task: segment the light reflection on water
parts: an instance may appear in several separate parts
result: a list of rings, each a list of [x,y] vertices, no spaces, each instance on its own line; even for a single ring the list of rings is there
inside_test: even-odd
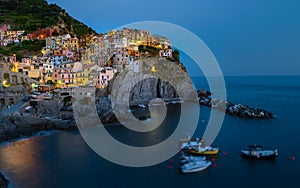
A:
[[[11,174],[12,174],[18,179],[27,181],[28,176],[26,175],[30,174],[33,176],[38,176],[39,172],[43,170],[41,164],[43,159],[40,157],[39,152],[40,152],[39,145],[35,140],[37,139],[35,138],[31,139],[27,139],[20,141],[15,142],[8,146],[1,149],[0,158],[0,167],[4,167],[5,171],[7,171]]]

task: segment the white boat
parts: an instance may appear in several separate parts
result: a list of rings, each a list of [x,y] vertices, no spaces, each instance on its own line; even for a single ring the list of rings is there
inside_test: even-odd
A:
[[[278,155],[278,150],[276,149],[262,149],[264,148],[260,145],[250,145],[249,144],[248,149],[242,150],[241,151],[242,156],[245,157],[251,158],[264,159],[273,159],[277,157]]]
[[[181,148],[182,150],[195,149],[199,147],[199,145],[200,145],[202,144],[198,141],[189,141],[181,144]]]
[[[194,155],[187,156],[183,155],[180,157],[180,161],[178,161],[182,164],[185,164],[191,162],[203,161],[207,159],[206,158],[205,156],[192,156]]]
[[[137,105],[141,108],[146,108],[146,106],[142,104]]]
[[[189,139],[189,137],[187,141],[183,140],[180,140],[181,145],[181,149],[184,150],[188,150],[189,153],[193,155],[213,155],[218,154],[219,150],[219,148],[214,147],[210,146],[206,146],[205,141],[205,139],[201,139],[201,141],[199,138]]]
[[[187,139],[184,139],[180,140],[181,145],[181,149],[184,150],[197,149],[200,145],[201,147],[201,142],[202,142],[204,141],[198,138],[195,138],[191,139],[188,135]]]
[[[199,161],[195,162],[190,162],[185,164],[180,167],[180,172],[185,173],[190,173],[195,172],[202,171],[208,168],[212,163],[209,161]]]

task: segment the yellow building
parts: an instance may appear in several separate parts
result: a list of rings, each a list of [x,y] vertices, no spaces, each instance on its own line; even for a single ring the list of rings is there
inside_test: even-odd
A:
[[[28,77],[35,79],[37,79],[41,74],[41,70],[39,69],[32,69],[28,71]]]
[[[91,70],[90,70],[89,66],[84,66],[82,69],[82,71],[76,73],[76,85],[81,86],[87,85],[91,82],[89,82],[90,78],[90,74]]]
[[[40,75],[41,77],[42,70],[40,69],[35,69],[34,66],[29,63],[23,63],[16,62],[12,64],[14,65],[13,66],[11,70],[13,72],[23,73],[22,74],[34,79],[37,79]]]
[[[95,51],[95,46],[96,45],[92,44],[82,52],[82,57],[81,61],[82,60],[84,65],[92,65],[96,64],[95,59],[96,56]]]
[[[79,48],[79,42],[78,38],[71,38],[64,40],[64,48],[65,48],[70,51],[73,52],[77,52]]]

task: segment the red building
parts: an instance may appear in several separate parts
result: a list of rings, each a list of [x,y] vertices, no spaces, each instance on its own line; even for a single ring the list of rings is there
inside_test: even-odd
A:
[[[28,39],[32,40],[33,39],[46,39],[48,37],[52,37],[52,33],[56,30],[55,29],[51,29],[51,28],[49,29],[41,29],[37,30],[32,33],[27,35]]]

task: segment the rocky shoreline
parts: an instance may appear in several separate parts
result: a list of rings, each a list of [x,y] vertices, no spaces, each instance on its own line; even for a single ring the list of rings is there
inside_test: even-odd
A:
[[[75,121],[71,120],[51,119],[47,118],[31,117],[15,115],[16,116],[4,116],[0,117],[0,143],[9,140],[33,135],[38,132],[42,131],[59,130],[72,130],[77,129],[77,127]]]
[[[200,105],[204,105],[209,107],[215,109],[222,111],[230,115],[238,116],[238,117],[250,119],[265,119],[274,118],[274,116],[272,113],[262,109],[258,108],[249,107],[249,106],[242,104],[235,104],[235,103],[213,98],[211,92],[202,89],[197,91]]]
[[[13,115],[5,116],[0,116],[0,143],[11,139],[34,135],[36,133],[41,131],[60,130],[73,130],[78,129],[74,116],[72,102],[71,98],[70,100],[46,100],[38,102],[31,110],[27,111],[20,109],[19,112]],[[211,93],[205,90],[197,90],[200,105],[204,105],[224,112],[228,114],[243,118],[252,119],[256,118],[259,119],[266,119],[275,117],[272,113],[262,109],[249,107],[242,104],[236,104],[217,99],[213,99]],[[106,125],[115,125],[119,123],[115,115],[111,106],[111,102],[108,97],[100,96],[95,96],[95,102],[98,115],[102,123]],[[173,100],[169,98],[164,100],[165,103],[178,103],[183,102],[176,98]],[[145,103],[145,108],[148,108],[147,103]]]

